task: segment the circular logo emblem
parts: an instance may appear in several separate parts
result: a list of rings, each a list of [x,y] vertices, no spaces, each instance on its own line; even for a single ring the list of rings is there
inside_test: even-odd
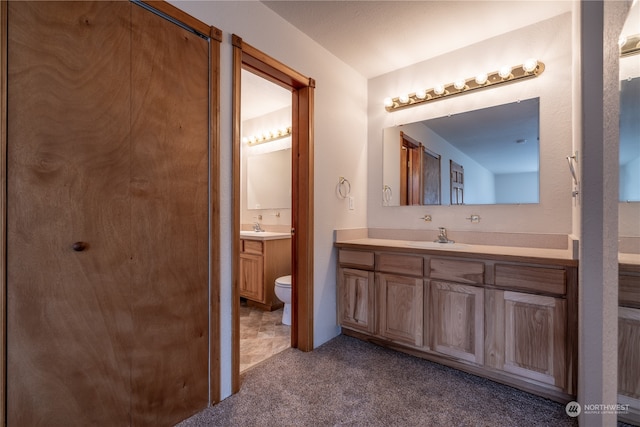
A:
[[[571,401],[566,405],[565,410],[566,414],[571,417],[577,417],[581,412],[581,407],[579,403],[574,401]]]

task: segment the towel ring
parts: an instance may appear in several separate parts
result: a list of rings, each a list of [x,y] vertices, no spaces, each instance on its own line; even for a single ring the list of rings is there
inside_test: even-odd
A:
[[[384,185],[383,190],[383,199],[386,204],[387,204],[391,201],[392,197],[392,190],[390,186],[388,185]]]
[[[341,198],[344,199],[350,194],[351,188],[350,182],[345,178],[344,177],[340,177],[338,185],[338,193]]]

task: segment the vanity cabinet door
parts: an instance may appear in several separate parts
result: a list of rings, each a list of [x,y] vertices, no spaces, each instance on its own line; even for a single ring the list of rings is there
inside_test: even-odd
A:
[[[374,272],[345,268],[339,268],[338,273],[338,318],[341,326],[369,333],[375,333],[375,317],[374,309],[375,305],[374,282]]]
[[[397,275],[378,273],[376,276],[379,288],[379,302],[380,335],[391,340],[419,347],[423,346],[423,326],[424,312],[423,297],[424,283],[422,278],[416,278]]]
[[[619,272],[619,284],[618,337],[619,344],[618,353],[618,403],[628,405],[628,414],[619,414],[619,420],[636,425],[640,425],[640,270],[639,266],[620,265]]]
[[[431,308],[430,312],[432,317],[432,349],[437,352],[480,365],[483,363],[484,347],[484,289],[480,287],[431,280]]]
[[[264,302],[263,269],[263,257],[264,256],[244,253],[240,253],[240,259],[239,290],[240,296],[255,301]]]
[[[619,338],[618,361],[618,381],[619,403],[624,404],[628,404],[630,414],[625,417],[625,421],[632,421],[636,423],[640,422],[640,309],[636,308],[623,307],[619,307],[619,319],[618,334]]]
[[[566,341],[567,318],[566,313],[566,300],[554,297],[507,291],[489,290],[487,296],[487,317],[492,326],[493,333],[487,335],[487,364],[491,366],[527,379],[565,389],[567,384]]]

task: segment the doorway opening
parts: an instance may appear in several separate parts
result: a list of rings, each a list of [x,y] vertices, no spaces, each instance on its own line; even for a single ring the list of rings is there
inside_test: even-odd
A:
[[[291,91],[243,68],[241,72],[240,181],[240,264],[238,277],[240,301],[240,373],[291,346],[291,281],[285,279],[291,276],[292,146],[291,130],[292,118],[292,98]]]
[[[290,264],[289,268],[291,279],[290,346],[305,351],[313,350],[313,107],[315,82],[247,44],[238,35],[233,35],[234,59],[233,78],[233,214],[232,329],[232,392],[237,393],[240,385],[240,314],[242,293],[263,292],[260,301],[249,300],[251,304],[268,310],[278,304],[279,298],[271,299],[271,290],[275,290],[275,284],[254,279],[262,273],[265,278],[265,264],[271,267],[276,264],[268,259],[266,240],[241,239],[242,223],[241,201],[242,195],[242,141],[245,136],[247,144],[252,135],[243,135],[243,82],[243,73],[251,78],[258,77],[290,92],[290,127],[280,132],[290,139],[290,219],[289,224],[280,217],[280,224],[268,224],[262,210],[265,202],[252,200],[254,209],[246,209],[252,222],[243,228],[268,229],[269,225],[290,226]],[[268,209],[269,214],[281,215],[285,208]],[[249,281],[263,284],[250,289]],[[276,185],[281,188],[287,186],[281,181]],[[261,135],[260,139],[267,139],[269,135]],[[275,234],[283,229],[274,228]],[[281,270],[274,274],[280,278]],[[275,252],[283,252],[281,247]],[[264,194],[267,190],[258,191]],[[277,126],[283,128],[286,124]]]

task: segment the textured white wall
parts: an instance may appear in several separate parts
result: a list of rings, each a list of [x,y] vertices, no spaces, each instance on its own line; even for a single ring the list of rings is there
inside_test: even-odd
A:
[[[232,75],[232,55],[231,34],[237,34],[246,42],[299,72],[316,80],[315,101],[314,188],[314,345],[318,346],[340,333],[336,318],[336,262],[333,244],[333,230],[337,228],[361,228],[366,226],[367,147],[366,140],[367,106],[367,80],[258,1],[221,2],[217,1],[171,1],[179,8],[206,23],[223,30],[223,41],[221,45],[221,183],[222,190],[221,213],[222,264],[221,273],[221,335],[223,350],[221,355],[222,397],[230,395],[231,349],[231,237],[232,217],[231,207]],[[348,201],[336,198],[336,186],[341,175],[351,182],[355,210],[348,210]]]
[[[571,180],[565,157],[572,153],[572,15],[568,13],[508,34],[496,37],[438,57],[370,80],[369,85],[369,203],[368,226],[374,228],[390,228],[435,229],[441,225],[454,230],[490,231],[569,234],[572,230],[572,213]],[[382,179],[382,128],[492,106],[540,96],[540,203],[533,205],[502,205],[410,207],[382,207],[381,199]],[[496,70],[503,64],[519,65],[528,57],[535,57],[547,65],[544,73],[536,78],[433,102],[391,113],[385,111],[382,104],[384,98],[414,91],[418,88],[430,88],[439,83],[447,83],[459,78]],[[483,220],[478,224],[472,224],[465,219],[470,213],[479,214]],[[433,222],[427,225],[419,218],[426,213],[432,214]]]
[[[581,218],[579,284],[579,347],[578,402],[582,404],[613,404],[617,403],[618,307],[618,187],[619,105],[619,52],[617,41],[629,7],[628,3],[616,1],[595,2],[583,1],[581,5],[581,27],[580,73],[582,92],[582,112],[581,116],[582,142],[580,159],[582,164],[582,193],[580,210]],[[580,425],[587,426],[616,425],[616,414],[580,414]]]

